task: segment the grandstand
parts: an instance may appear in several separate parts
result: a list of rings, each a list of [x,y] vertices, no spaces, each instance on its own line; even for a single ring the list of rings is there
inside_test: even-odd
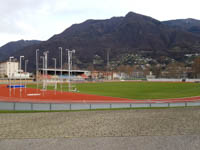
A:
[[[69,79],[69,70],[64,69],[60,70],[62,69],[53,69],[49,68],[47,69],[39,68],[38,71],[38,79],[40,80],[47,79],[49,81],[55,81],[55,80],[59,82],[60,81],[68,81]],[[87,79],[91,76],[91,72],[86,70],[70,70],[70,80],[75,81],[83,81]],[[45,75],[45,72],[47,72],[47,75]]]

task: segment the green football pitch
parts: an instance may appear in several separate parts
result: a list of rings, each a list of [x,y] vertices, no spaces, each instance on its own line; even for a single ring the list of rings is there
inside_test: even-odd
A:
[[[96,95],[107,96],[124,98],[133,99],[141,99],[139,100],[146,99],[157,99],[176,98],[189,97],[196,96],[200,96],[200,84],[198,83],[176,83],[156,82],[102,82],[98,83],[85,83],[73,84],[77,89],[80,93],[92,94]],[[63,85],[63,90],[66,91],[67,89],[67,84]],[[36,87],[36,85],[28,85],[28,87]],[[53,85],[52,85],[47,89],[54,89]],[[58,84],[58,90],[60,90],[60,86]]]

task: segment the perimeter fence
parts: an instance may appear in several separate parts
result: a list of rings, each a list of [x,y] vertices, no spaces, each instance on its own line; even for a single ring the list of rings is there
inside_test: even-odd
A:
[[[165,108],[170,107],[185,107],[196,106],[200,106],[200,101],[195,101],[197,102],[189,102],[165,103],[167,102],[163,103],[41,103],[15,102],[0,102],[0,110],[22,111],[50,111],[69,110],[84,110],[103,109],[123,108],[156,108],[161,107]]]

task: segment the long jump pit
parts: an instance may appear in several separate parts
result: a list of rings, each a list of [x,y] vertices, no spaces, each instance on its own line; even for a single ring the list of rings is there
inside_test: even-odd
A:
[[[40,89],[26,88],[21,88],[21,95],[20,92],[20,88],[8,88],[8,85],[0,85],[0,101],[7,102],[21,102],[42,103],[140,103],[144,104],[149,103],[171,103],[192,102],[196,102],[200,100],[200,96],[194,97],[181,98],[163,99],[154,99],[140,100],[123,98],[104,96],[93,95],[87,94],[83,94],[75,92],[64,92],[59,91],[49,90],[44,91]]]

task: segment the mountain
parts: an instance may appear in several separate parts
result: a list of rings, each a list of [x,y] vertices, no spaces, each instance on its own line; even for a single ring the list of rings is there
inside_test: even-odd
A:
[[[82,23],[73,25],[61,33],[53,36],[48,40],[36,45],[32,45],[24,48],[17,52],[13,55],[18,56],[23,55],[30,60],[29,66],[30,65],[29,69],[34,70],[35,66],[35,50],[40,48],[39,54],[43,56],[43,52],[47,50],[49,51],[48,58],[49,66],[53,67],[52,57],[56,57],[58,61],[60,53],[58,47],[62,47],[65,49],[75,49],[76,51],[73,60],[73,64],[75,64],[81,68],[86,68],[89,66],[93,65],[100,68],[105,68],[107,55],[109,52],[110,60],[115,66],[120,65],[123,58],[125,54],[138,54],[147,57],[147,56],[155,59],[159,59],[163,56],[169,57],[179,61],[183,61],[183,54],[200,52],[200,37],[197,35],[187,31],[167,25],[164,23],[150,17],[139,14],[133,12],[129,12],[125,17],[114,17],[110,19],[102,20],[88,20]],[[63,60],[67,62],[66,52],[64,50],[64,55]],[[132,61],[128,64],[134,64],[134,60],[130,60]]]
[[[197,35],[200,35],[200,20],[192,19],[193,18],[189,18],[187,19],[180,19],[174,20],[164,21],[163,23],[167,25],[171,26],[175,28],[177,28],[188,31],[189,32],[193,33]]]
[[[27,46],[28,46],[41,43],[41,41],[33,40],[28,41],[26,40],[18,40],[20,41],[10,42],[1,47],[0,48],[0,61],[5,60],[7,60],[9,56],[10,56],[14,53]]]

